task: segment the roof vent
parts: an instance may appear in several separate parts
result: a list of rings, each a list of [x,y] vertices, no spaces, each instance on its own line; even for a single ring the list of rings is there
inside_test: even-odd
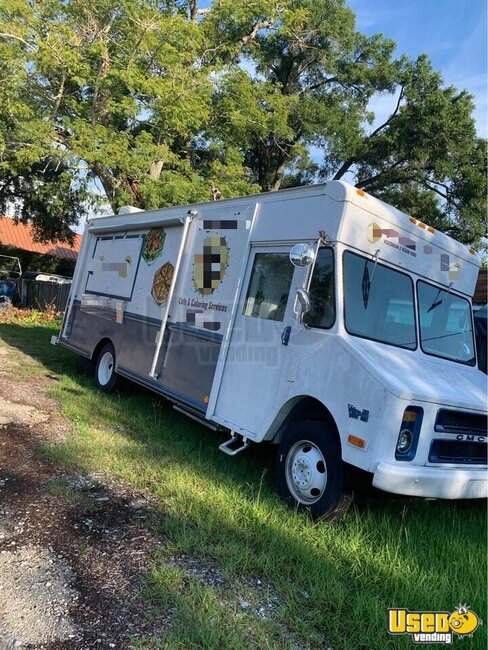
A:
[[[118,211],[118,215],[121,215],[134,213],[143,211],[143,210],[134,206],[122,206]]]

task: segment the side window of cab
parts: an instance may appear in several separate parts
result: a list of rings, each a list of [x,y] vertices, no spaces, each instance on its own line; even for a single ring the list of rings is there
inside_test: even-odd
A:
[[[304,316],[303,321],[307,326],[324,329],[329,329],[334,325],[336,312],[335,305],[334,260],[334,253],[332,248],[327,247],[323,247],[319,249],[313,272],[309,290],[309,294],[311,303],[311,308]]]
[[[287,253],[276,253],[256,253],[243,312],[243,315],[275,321],[283,321],[289,295],[294,270]]]

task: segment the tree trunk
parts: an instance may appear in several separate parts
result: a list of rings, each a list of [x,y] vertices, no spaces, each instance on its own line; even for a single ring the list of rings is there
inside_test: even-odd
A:
[[[98,165],[94,165],[93,170],[101,182],[106,195],[106,197],[111,206],[112,209],[115,213],[119,207],[116,198],[117,189],[121,184],[105,169],[100,165],[96,164]]]
[[[269,187],[270,192],[277,192],[280,188],[283,181],[283,175],[285,172],[286,165],[288,158],[288,156],[283,155],[277,165],[275,171],[273,175],[273,180]]]
[[[56,118],[63,98],[66,79],[66,69],[64,66],[62,69],[60,86],[57,94],[55,98],[53,109],[51,115],[51,119],[53,123]]]
[[[147,173],[150,178],[156,180],[160,177],[164,163],[162,160],[158,160],[152,162]]]
[[[270,191],[278,191],[280,188],[283,180],[283,176],[285,169],[286,165],[286,161],[282,161],[276,168],[273,181],[270,187]]]

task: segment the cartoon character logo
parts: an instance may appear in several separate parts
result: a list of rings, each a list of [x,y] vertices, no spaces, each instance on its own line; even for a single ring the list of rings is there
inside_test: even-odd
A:
[[[472,611],[470,611],[467,605],[460,606],[450,615],[448,620],[451,630],[458,635],[472,635],[478,627],[480,623],[478,616]]]
[[[409,635],[415,644],[426,644],[439,643],[451,645],[455,637],[467,638],[472,637],[477,628],[483,624],[477,615],[466,605],[459,605],[453,612],[428,610],[420,611],[411,611],[404,608],[392,608],[388,610],[389,617],[388,632],[393,635]]]

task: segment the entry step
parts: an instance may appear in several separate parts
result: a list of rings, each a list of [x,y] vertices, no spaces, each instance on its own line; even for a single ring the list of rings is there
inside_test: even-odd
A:
[[[227,441],[219,446],[220,451],[230,456],[234,456],[242,452],[250,446],[250,442],[244,437],[235,434]]]

